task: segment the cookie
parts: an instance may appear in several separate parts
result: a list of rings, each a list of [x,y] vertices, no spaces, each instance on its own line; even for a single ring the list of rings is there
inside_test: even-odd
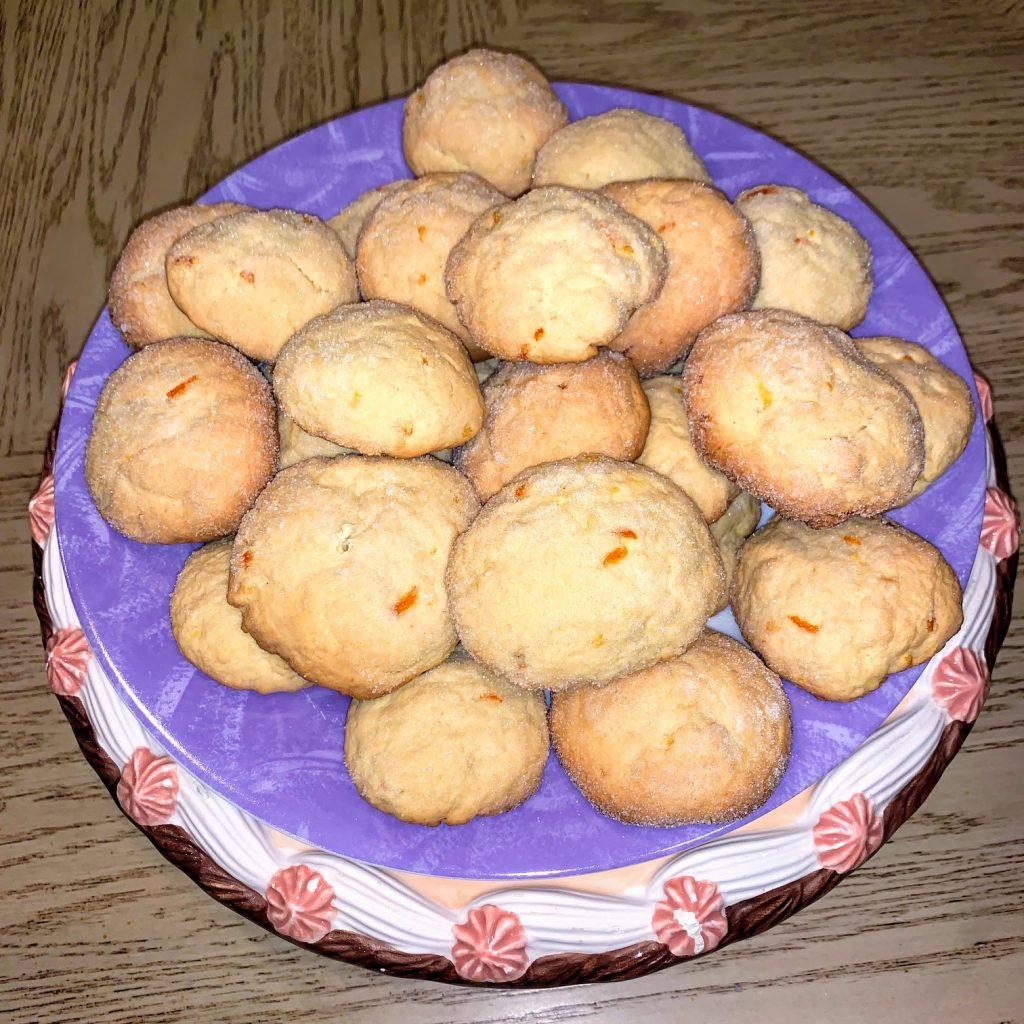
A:
[[[309,321],[343,303],[355,302],[358,297],[354,268],[337,234],[315,217],[286,210],[252,211],[226,216],[192,229],[171,245],[166,258],[167,283],[172,297],[187,315],[203,329],[254,359],[273,362],[289,337]]]
[[[729,598],[728,594],[735,576],[739,553],[747,539],[757,528],[762,512],[761,503],[748,492],[740,492],[731,502],[722,516],[709,525],[709,529],[716,542],[725,573],[726,591],[716,611],[720,611],[727,606]]]
[[[943,647],[962,624],[961,591],[954,573],[937,549],[914,534],[886,520],[853,518],[837,526],[819,530],[776,517],[746,543],[740,553],[731,593],[732,611],[744,637],[775,671],[823,700],[850,701],[877,688],[889,674],[926,661]]]
[[[434,318],[470,347],[473,359],[487,359],[487,353],[473,344],[445,290],[444,273],[451,250],[481,214],[506,201],[502,194],[478,176],[469,174],[435,173],[402,185],[385,197],[367,219],[358,242],[356,266],[360,289],[365,299],[382,298],[408,305]]]
[[[86,451],[85,478],[99,512],[118,532],[138,541],[164,544],[213,540],[233,531],[277,467],[278,445],[274,405],[267,381],[240,353],[224,345],[203,339],[179,338],[148,345],[128,358],[108,377],[99,398]]]
[[[343,456],[308,459],[276,474],[240,526],[233,545],[228,601],[242,612],[243,627],[264,649],[282,656],[297,673],[316,683],[362,699],[386,693],[443,661],[455,647],[456,637],[445,594],[444,572],[453,539],[470,523],[479,506],[469,484],[459,473],[435,459],[404,460]]]
[[[209,205],[198,204],[177,207],[143,221],[131,234],[114,268],[109,285],[108,302],[110,317],[128,345],[135,348],[180,336],[206,336],[174,302],[168,289],[165,268],[166,253],[176,240],[191,229],[215,219],[247,209],[241,204],[226,202]]]
[[[703,459],[785,516],[823,527],[855,514],[871,515],[905,503],[924,466],[924,434],[921,419],[908,390],[866,358],[850,338],[840,331],[780,310],[762,310],[725,316],[700,333],[681,375],[693,443]]]
[[[638,457],[647,435],[650,413],[634,367],[620,355],[606,352],[583,362],[546,365],[527,363],[506,363],[482,386],[487,415],[480,433],[455,452],[454,465],[470,479],[481,501],[485,501],[520,472],[532,466],[590,452],[629,461]]]
[[[720,316],[748,308],[758,286],[759,258],[750,223],[714,187],[698,181],[662,179],[612,183],[601,190],[629,213],[644,221],[657,232],[666,249],[668,271],[659,297],[639,308],[610,346],[630,357],[643,377],[666,369],[686,354],[698,332]]]
[[[365,221],[387,195],[397,189],[407,184],[411,179],[400,179],[366,190],[334,216],[327,220],[326,224],[337,233],[350,259],[355,260],[358,236]]]
[[[672,178],[711,181],[707,171],[681,130],[670,121],[635,109],[616,108],[599,115],[576,120],[555,132],[538,153],[533,178],[533,187],[557,185],[595,190],[613,181],[633,181],[652,178]]]
[[[761,258],[760,284],[752,308],[774,308],[787,310],[847,330],[861,321],[866,312],[872,289],[871,252],[867,242],[853,226],[833,212],[815,203],[802,191],[788,186],[764,185],[740,193],[735,204],[752,224]]]
[[[283,469],[310,458],[319,457],[332,457],[344,454],[353,454],[352,449],[337,445],[330,441],[304,431],[291,417],[279,410],[278,417],[278,430],[280,447],[279,462],[279,469]]]
[[[592,357],[621,331],[635,308],[657,296],[665,273],[665,249],[654,230],[599,193],[554,187],[533,190],[518,200],[482,215],[452,251],[446,273],[447,293],[476,343],[499,358],[543,363],[576,362]]]
[[[550,722],[553,743],[561,763],[580,790],[601,812],[628,823],[665,826],[704,822],[719,823],[737,820],[762,805],[776,788],[785,770],[791,747],[790,705],[777,677],[740,643],[707,629],[683,655],[605,685],[553,695]]]
[[[920,345],[894,337],[855,338],[856,345],[875,365],[887,372],[907,389],[915,403],[923,421],[925,454],[923,470],[913,489],[911,497],[915,497],[943,474],[961,455],[969,440],[975,417],[975,410],[967,384]]]
[[[475,48],[438,66],[405,103],[402,133],[403,147],[407,163],[417,175],[440,171],[468,171],[479,175],[508,196],[517,196],[529,188],[536,154],[549,137],[568,120],[566,110],[551,89],[545,77],[533,64],[514,54]]]
[[[281,658],[264,650],[243,630],[241,613],[227,602],[228,578],[232,539],[227,538],[203,546],[189,556],[177,579],[170,601],[170,619],[172,634],[185,658],[216,681],[229,687],[265,693],[294,691],[311,685],[309,681],[296,674]]]
[[[538,789],[550,746],[543,695],[522,690],[493,675],[467,657],[457,655],[393,692],[369,701],[354,700],[349,707],[345,732],[345,763],[359,794],[375,807],[402,820],[423,825],[460,825],[478,816],[499,814],[520,805]]]
[[[451,609],[463,647],[480,663],[524,688],[558,690],[580,685],[598,684],[677,656],[694,640],[724,593],[723,569],[713,540],[695,505],[670,481],[646,468],[598,456],[582,456],[527,469],[496,494],[453,546],[446,578]]]
[[[408,458],[451,447],[472,437],[483,423],[484,403],[472,364],[459,340],[435,321],[410,308],[379,300],[339,307],[301,328],[283,348],[274,369],[273,387],[281,409],[305,431],[363,453]]]

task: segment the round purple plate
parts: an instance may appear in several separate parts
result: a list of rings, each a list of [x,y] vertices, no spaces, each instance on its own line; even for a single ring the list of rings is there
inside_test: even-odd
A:
[[[664,828],[631,827],[602,816],[583,799],[551,756],[539,791],[522,808],[461,826],[429,828],[404,824],[374,809],[358,796],[343,766],[342,748],[347,698],[320,688],[268,697],[230,690],[213,682],[181,657],[169,630],[168,598],[190,546],[145,546],[121,537],[98,515],[83,480],[83,459],[94,408],[103,382],[129,352],[104,311],[87,340],[61,421],[55,472],[58,540],[76,608],[100,663],[144,723],[181,764],[228,799],[284,832],[341,855],[388,867],[462,878],[552,876],[613,868],[680,851],[741,825]],[[924,270],[894,232],[851,190],[801,155],[747,127],[702,109],[650,95],[589,85],[557,85],[573,119],[628,105],[667,118],[683,128],[720,188],[730,195],[764,181],[795,185],[852,222],[870,242],[874,257],[875,289],[868,314],[856,334],[894,334],[921,342],[974,387],[970,366],[953,321]],[[329,217],[367,188],[410,174],[401,155],[402,100],[349,114],[284,143],[229,176],[203,198],[207,201],[233,199],[263,208],[281,206]],[[857,748],[898,703],[920,673],[919,667],[891,676],[879,690],[850,704],[824,703],[787,684],[793,711],[793,752],[788,771],[772,798],[753,818],[799,793]],[[965,453],[937,484],[892,517],[937,545],[965,584],[978,545],[984,493],[984,442],[979,419]],[[731,616],[726,611],[711,624],[736,635]]]

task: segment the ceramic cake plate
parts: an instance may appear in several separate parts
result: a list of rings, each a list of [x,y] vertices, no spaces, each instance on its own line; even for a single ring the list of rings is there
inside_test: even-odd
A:
[[[265,697],[220,686],[183,660],[170,633],[166,601],[191,546],[144,546],[118,535],[99,516],[84,485],[84,451],[99,390],[129,351],[104,311],[64,383],[61,415],[48,446],[40,486],[30,504],[36,573],[35,597],[46,649],[48,679],[89,760],[125,812],[164,854],[215,898],[299,945],[384,972],[448,982],[540,986],[635,977],[764,930],[815,900],[875,852],[918,807],[965,738],[985,699],[991,665],[1008,626],[1018,540],[1017,509],[1009,496],[988,385],[973,373],[950,315],[918,262],[885,222],[848,188],[800,155],[752,129],[705,110],[646,94],[564,83],[555,87],[574,119],[618,106],[637,107],[679,123],[726,195],[765,181],[796,185],[855,224],[873,248],[875,289],[859,335],[891,334],[918,341],[969,382],[979,414],[967,450],[942,478],[893,518],[939,547],[964,587],[964,626],[929,663],[892,675],[877,691],[849,704],[823,702],[784,682],[793,710],[793,752],[785,777],[765,807],[732,825],[644,829],[601,816],[573,787],[552,754],[539,792],[516,811],[456,827],[427,828],[399,822],[361,801],[345,771],[341,752],[347,697],[319,688]],[[231,199],[262,208],[283,206],[329,217],[367,188],[410,174],[400,155],[401,100],[342,117],[282,144],[225,179],[203,201]],[[738,636],[728,609],[710,625]]]

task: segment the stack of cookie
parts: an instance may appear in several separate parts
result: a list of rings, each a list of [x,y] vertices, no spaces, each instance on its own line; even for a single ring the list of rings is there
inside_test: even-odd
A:
[[[87,450],[86,477],[100,513],[121,533],[143,543],[208,542],[188,558],[170,600],[171,627],[184,656],[221,684],[269,694],[319,684],[351,696],[343,755],[358,792],[379,809],[411,822],[456,824],[518,806],[539,788],[550,744],[581,791],[603,812],[640,825],[733,820],[762,805],[782,777],[790,751],[790,709],[778,673],[824,700],[852,700],[938,650],[960,625],[960,588],[937,549],[878,515],[914,498],[962,453],[974,416],[967,387],[921,347],[896,338],[850,339],[871,297],[871,251],[853,227],[793,188],[767,184],[728,201],[676,125],[636,110],[615,110],[573,123],[540,71],[514,55],[475,50],[440,66],[407,101],[402,142],[414,177],[367,191],[327,223],[304,213],[226,205],[181,207],[144,222],[132,235],[111,278],[110,315],[135,353],[105,383]],[[729,601],[750,650],[705,625]],[[763,502],[780,513],[757,533]]]

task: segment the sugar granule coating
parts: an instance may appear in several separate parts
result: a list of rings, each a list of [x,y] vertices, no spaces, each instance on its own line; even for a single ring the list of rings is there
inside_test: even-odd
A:
[[[487,359],[487,353],[473,344],[445,290],[444,273],[451,250],[480,215],[506,201],[505,196],[478,176],[471,174],[436,173],[404,184],[385,197],[367,219],[358,241],[356,266],[360,289],[364,297],[388,299],[413,307],[437,320],[461,339],[474,359]]]
[[[760,286],[752,304],[754,308],[776,308],[791,311],[847,330],[863,320],[872,290],[871,253],[868,243],[853,226],[840,216],[814,202],[802,191],[787,186],[765,185],[746,190],[737,197],[736,206],[752,223],[761,258]]]
[[[228,601],[242,611],[243,625],[260,646],[281,656],[301,675],[321,685],[364,699],[386,693],[445,660],[457,642],[444,588],[444,572],[453,538],[469,524],[479,507],[470,485],[459,473],[435,459],[401,460],[355,456],[308,459],[278,473],[242,522],[233,546]]]
[[[449,600],[462,644],[476,660],[517,684],[532,689],[561,689],[602,683],[680,654],[696,637],[724,593],[723,570],[715,544],[696,506],[671,482],[649,469],[599,456],[582,456],[530,468],[517,476],[493,497],[453,547],[447,573]]]
[[[748,538],[757,528],[761,515],[761,503],[752,495],[742,490],[731,502],[722,516],[708,526],[717,546],[725,570],[726,592],[715,612],[720,611],[728,605],[730,588],[735,575],[739,553]]]
[[[482,502],[488,499],[517,474],[534,465],[588,453],[599,454],[627,461],[635,459],[643,447],[650,419],[647,401],[632,363],[616,353],[604,352],[584,362],[547,365],[528,363],[506,363],[482,386],[486,409],[485,423],[479,433],[455,453],[454,465],[469,478]]]
[[[294,691],[312,685],[296,673],[278,656],[263,650],[243,629],[241,613],[227,602],[228,578],[232,539],[227,538],[203,546],[189,556],[177,579],[170,601],[170,620],[172,632],[180,650],[187,660],[218,682],[229,687],[265,693]]]
[[[409,458],[451,447],[472,438],[483,422],[484,404],[477,378],[467,353],[457,338],[435,321],[406,306],[380,300],[338,307],[304,326],[283,348],[274,369],[273,387],[281,408],[305,431],[365,454]]]
[[[567,111],[555,95],[543,74],[533,64],[514,54],[475,48],[438,66],[405,103],[402,137],[407,162],[417,176],[436,171],[475,172],[508,196],[517,196],[529,188],[536,154],[550,136],[567,122]]]
[[[290,416],[278,409],[278,431],[280,444],[279,469],[283,469],[307,459],[321,456],[330,457],[346,454],[353,454],[353,450],[306,432]]]
[[[910,497],[915,497],[941,476],[962,454],[970,437],[976,414],[969,390],[965,382],[920,345],[894,337],[855,338],[855,344],[875,365],[887,372],[908,390],[923,420],[925,454],[924,466]]]
[[[354,200],[325,222],[329,227],[337,233],[350,259],[355,260],[358,237],[365,221],[387,195],[408,183],[411,179],[399,179],[363,192]]]
[[[701,822],[723,823],[742,817],[763,804],[779,784],[788,762],[791,744],[790,705],[777,676],[743,645],[718,633],[705,629],[683,655],[597,688],[580,689],[553,695],[550,720],[553,743],[560,761],[583,794],[602,812],[627,823],[664,826]]]
[[[499,814],[520,805],[538,789],[550,746],[544,695],[514,687],[461,654],[453,657],[393,692],[369,701],[353,701],[349,707],[345,732],[345,764],[358,791],[371,805],[404,821],[431,826],[439,824],[460,825],[478,816]]]
[[[180,336],[207,336],[175,303],[168,289],[165,268],[166,252],[179,237],[200,224],[247,209],[241,204],[226,202],[211,205],[195,204],[171,209],[141,222],[131,234],[114,268],[109,285],[108,303],[111,320],[131,347],[140,348],[152,343]]]
[[[876,689],[889,674],[926,661],[941,649],[962,623],[961,590],[954,573],[937,549],[913,533],[885,520],[854,518],[822,531],[776,517],[742,547],[731,593],[732,610],[744,637],[776,672],[822,699],[848,701]]]
[[[273,362],[287,339],[307,322],[340,304],[358,300],[355,270],[337,234],[316,217],[287,210],[244,211],[203,224],[180,237],[168,251],[166,260],[167,282],[174,301],[205,330],[255,359]]]
[[[636,461],[664,475],[682,489],[696,504],[707,522],[712,523],[721,517],[741,489],[722,473],[706,464],[696,450],[692,442],[681,380],[677,376],[662,375],[645,380],[642,385],[650,410],[650,426],[644,447]]]
[[[446,271],[447,293],[475,342],[499,358],[545,363],[582,361],[595,355],[622,330],[635,308],[657,296],[665,276],[665,250],[655,231],[607,197],[593,192],[554,187],[533,190],[518,200],[481,215],[452,251]]]
[[[148,345],[124,361],[107,379],[99,398],[86,451],[85,477],[100,514],[122,534],[142,542],[163,544],[212,540],[231,533],[277,467],[278,445],[274,404],[267,381],[239,352],[217,342],[193,338],[179,338]]]
[[[667,251],[667,274],[659,297],[639,308],[610,346],[629,356],[643,377],[664,370],[686,354],[700,330],[722,315],[748,308],[757,289],[760,262],[751,225],[718,190],[702,182],[664,179],[609,184],[601,190],[631,214],[641,219],[657,232]]]
[[[907,389],[874,365],[845,333],[781,310],[761,310],[721,317],[698,337],[682,372],[683,390],[694,445],[704,460],[784,515],[817,526],[828,526],[854,514],[872,515],[905,503],[924,465],[924,433],[921,418]]]
[[[533,177],[533,187],[558,185],[595,190],[614,181],[633,181],[652,178],[670,178],[711,181],[708,172],[680,129],[669,120],[634,109],[616,108],[602,114],[574,121],[553,134],[538,154]]]

